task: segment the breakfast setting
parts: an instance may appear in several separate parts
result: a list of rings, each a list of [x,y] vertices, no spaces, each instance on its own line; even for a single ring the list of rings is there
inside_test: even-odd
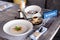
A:
[[[49,40],[54,38],[52,38],[53,35],[57,29],[58,30],[59,28],[57,27],[59,24],[60,23],[58,19],[60,18],[58,17],[58,10],[54,9],[53,10],[45,9],[38,5],[33,4],[33,5],[27,5],[28,2],[27,2],[27,0],[21,0],[19,1],[19,0],[14,0],[13,2],[15,3],[10,3],[10,2],[4,2],[4,1],[0,1],[1,4],[0,4],[0,12],[2,13],[0,14],[1,15],[0,18],[1,18],[0,26],[1,25],[0,31],[2,31],[0,32],[0,36],[3,37],[1,40],[44,40],[45,39],[45,40],[48,40],[49,39]],[[56,25],[54,25],[54,22]],[[56,26],[55,28],[53,26]],[[51,33],[50,35],[49,33]],[[51,31],[53,31],[51,32]],[[6,38],[4,39],[4,38]],[[2,15],[3,15],[3,16]],[[58,21],[58,22],[57,22]],[[53,25],[53,26],[52,25]]]

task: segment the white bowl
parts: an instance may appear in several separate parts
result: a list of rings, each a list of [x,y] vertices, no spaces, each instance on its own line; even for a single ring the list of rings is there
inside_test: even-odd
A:
[[[24,37],[28,35],[33,29],[33,27],[32,23],[26,20],[19,19],[21,20],[13,20],[6,23],[3,27],[3,31],[8,34],[13,36],[17,36]],[[21,34],[14,34],[9,31],[9,28],[13,26],[14,25],[19,25],[24,26],[30,29],[26,32]]]
[[[27,12],[34,10],[32,11],[36,11],[40,13],[41,16],[41,7],[36,5],[30,5],[32,6],[27,6],[24,11],[25,11],[26,14],[25,14],[27,18],[32,18],[34,14],[30,14]]]
[[[26,13],[31,10],[32,10],[36,11],[41,12],[41,7],[36,5],[30,5],[32,6],[27,6],[25,9],[25,11]]]

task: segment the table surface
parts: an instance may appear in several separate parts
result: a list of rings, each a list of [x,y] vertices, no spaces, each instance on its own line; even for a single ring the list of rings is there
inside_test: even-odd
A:
[[[55,32],[56,34],[59,29],[60,21],[60,17],[56,18],[55,20],[49,28],[47,32],[39,38],[42,40],[52,40],[55,35]]]
[[[14,20],[16,16],[17,18],[19,16],[17,10],[18,9],[15,5],[14,7],[11,7],[11,8],[4,11],[0,12],[0,36],[4,38],[7,38],[9,40],[17,40],[18,39],[19,40],[19,37],[17,37],[11,36],[5,33],[4,33],[3,29],[3,25],[7,22],[11,20]],[[52,24],[48,29],[49,30],[38,39],[39,40],[51,40],[53,35],[59,27],[58,26],[60,22],[60,17],[57,17]],[[26,39],[29,40],[30,40],[30,38]]]

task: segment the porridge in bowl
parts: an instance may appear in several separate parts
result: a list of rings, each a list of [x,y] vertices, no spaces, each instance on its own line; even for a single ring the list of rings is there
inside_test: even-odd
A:
[[[8,34],[14,36],[22,36],[26,35],[26,36],[33,30],[33,26],[32,23],[26,20],[19,19],[21,20],[13,20],[6,23],[3,28],[3,31]]]
[[[10,27],[10,32],[14,34],[20,34],[24,33],[28,31],[28,27],[22,26],[17,25],[17,26]]]
[[[30,22],[26,20],[21,19],[17,20],[12,20],[6,23],[3,27],[3,31],[9,35],[15,37],[13,36],[18,37],[19,37],[19,40],[25,40],[29,33],[33,30],[33,26],[31,22]]]

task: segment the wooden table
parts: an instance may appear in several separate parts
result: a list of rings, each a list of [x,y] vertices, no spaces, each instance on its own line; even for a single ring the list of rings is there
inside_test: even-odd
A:
[[[47,32],[38,39],[45,40],[52,40],[56,34],[60,27],[59,24],[60,26],[60,17],[56,18],[55,20],[49,28]]]
[[[17,18],[19,16],[17,11],[17,7],[15,6],[13,7],[11,7],[11,8],[4,11],[0,12],[0,36],[4,38],[7,38],[9,40],[17,40],[18,39],[19,40],[19,37],[17,37],[11,36],[5,33],[4,33],[3,29],[3,25],[7,22],[11,20],[14,20],[16,16]],[[59,26],[58,26],[60,23],[60,16],[56,18],[50,27],[49,27],[47,32],[38,39],[41,40],[52,40],[55,35],[57,32],[59,28]],[[29,40],[30,40],[30,38],[26,39]]]

